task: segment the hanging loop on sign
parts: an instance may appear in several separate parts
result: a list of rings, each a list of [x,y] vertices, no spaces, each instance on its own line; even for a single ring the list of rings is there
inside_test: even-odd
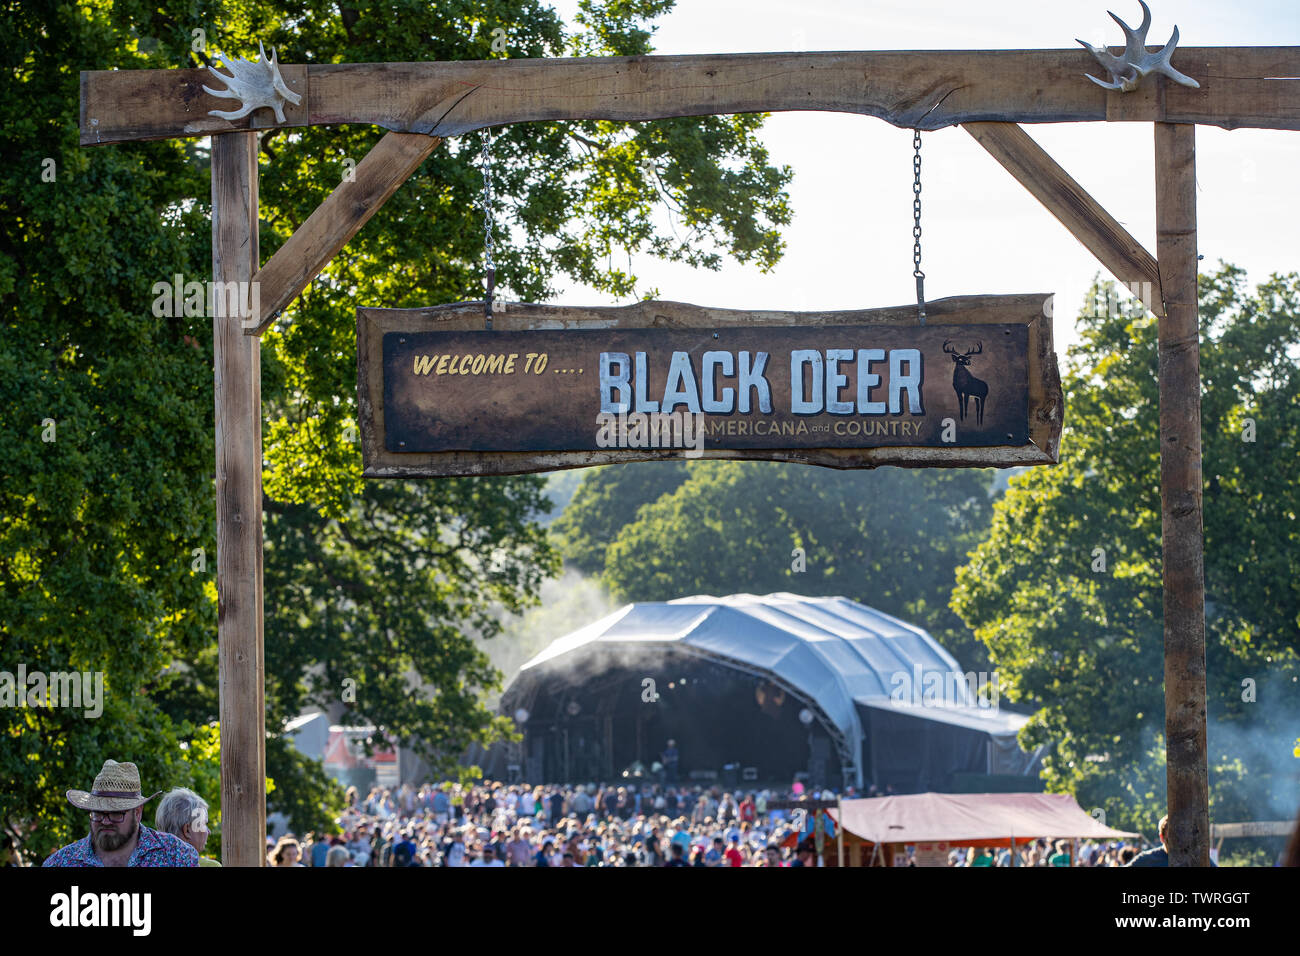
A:
[[[485,128],[483,132],[481,160],[483,179],[483,198],[482,202],[484,221],[485,266],[486,284],[484,303],[485,329],[492,329],[492,303],[494,298],[495,280],[495,270],[493,256],[493,241],[492,232],[494,223],[492,205],[492,192],[490,146],[490,128]]]
[[[913,275],[916,281],[918,320],[920,325],[924,325],[926,318],[924,290],[924,273],[921,269],[921,189],[921,134],[918,128],[914,133],[913,145],[914,149],[913,168],[914,166],[913,203],[914,225],[913,229],[914,247],[913,253],[914,265]]]

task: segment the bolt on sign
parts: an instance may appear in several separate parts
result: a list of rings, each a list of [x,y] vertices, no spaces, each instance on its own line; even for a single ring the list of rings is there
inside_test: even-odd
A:
[[[1000,466],[1056,463],[1063,406],[1051,336],[1051,296],[1035,295],[957,297],[927,303],[927,324],[918,324],[914,306],[838,312],[735,311],[655,301],[608,309],[512,303],[485,329],[481,302],[417,309],[359,309],[358,314],[359,409],[366,477],[441,476],[523,473],[654,458],[732,458],[792,461],[842,468]]]

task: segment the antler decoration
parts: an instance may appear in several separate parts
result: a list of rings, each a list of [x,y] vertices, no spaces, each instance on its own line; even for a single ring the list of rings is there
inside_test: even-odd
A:
[[[269,61],[259,40],[259,57],[254,60],[233,59],[216,51],[231,73],[228,77],[212,66],[208,66],[211,73],[226,84],[226,89],[219,91],[203,85],[204,91],[216,97],[240,100],[242,106],[236,111],[209,110],[209,115],[232,121],[248,115],[258,108],[267,107],[273,109],[278,123],[285,123],[283,108],[286,101],[297,106],[301,101],[301,95],[290,90],[280,73],[274,47]]]
[[[1126,44],[1123,56],[1116,57],[1103,47],[1095,47],[1082,40],[1078,40],[1110,74],[1112,80],[1108,82],[1086,74],[1087,78],[1103,88],[1128,92],[1134,91],[1144,77],[1153,73],[1163,74],[1183,86],[1199,88],[1198,82],[1174,69],[1170,64],[1170,58],[1179,39],[1179,32],[1176,25],[1168,43],[1157,53],[1148,53],[1146,49],[1146,35],[1151,23],[1151,12],[1144,0],[1139,0],[1143,13],[1143,20],[1136,32],[1112,12],[1108,13],[1119,25],[1125,34]]]

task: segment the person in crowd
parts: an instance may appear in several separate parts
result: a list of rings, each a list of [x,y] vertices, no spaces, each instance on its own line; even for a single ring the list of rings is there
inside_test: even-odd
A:
[[[186,788],[173,788],[161,798],[155,812],[155,830],[175,835],[193,847],[199,854],[199,866],[217,867],[221,865],[217,860],[201,856],[209,835],[208,824],[208,803],[196,793]]]
[[[543,843],[542,848],[535,854],[534,861],[534,866],[543,867],[550,867],[554,849],[554,845],[553,841],[546,839]]]
[[[734,822],[738,817],[738,809],[733,797],[730,793],[724,793],[719,803],[717,813],[717,817],[724,825]]]
[[[415,834],[413,828],[408,828],[401,833],[398,840],[391,846],[390,867],[407,867],[418,865],[415,861],[418,847],[414,840]]]
[[[664,751],[659,755],[664,769],[664,783],[669,786],[675,786],[678,781],[678,771],[680,756],[675,739],[669,738]]]
[[[531,845],[524,830],[517,825],[511,832],[511,836],[506,848],[507,865],[511,867],[526,866],[531,856]]]
[[[1049,865],[1055,867],[1070,867],[1072,862],[1069,843],[1065,840],[1058,840],[1055,845],[1055,853],[1049,857]]]
[[[277,867],[299,867],[303,865],[299,860],[300,854],[300,843],[290,835],[286,835],[279,840],[270,855],[270,865]]]
[[[174,834],[146,827],[142,823],[144,805],[159,793],[147,796],[142,795],[139,771],[134,763],[108,759],[95,779],[91,791],[67,790],[65,795],[70,804],[89,814],[89,834],[84,838],[59,849],[43,862],[45,867],[75,867],[92,866],[115,867],[193,867],[199,865],[199,853],[194,846]]]
[[[711,867],[719,867],[723,865],[724,855],[724,842],[721,836],[713,838],[712,847],[705,853],[705,865]]]
[[[365,823],[360,823],[353,833],[348,845],[350,855],[355,865],[363,867],[368,865],[371,849],[368,828]]]
[[[440,827],[450,820],[450,811],[451,807],[449,794],[444,786],[438,786],[432,795],[431,802],[435,821]]]
[[[570,804],[570,810],[578,815],[579,820],[585,820],[586,816],[591,810],[592,806],[591,799],[588,795],[584,786],[580,784],[575,788],[575,792]]]
[[[661,867],[667,862],[664,855],[662,840],[658,827],[651,827],[650,833],[644,838],[644,853],[646,866]]]
[[[745,859],[740,847],[740,840],[739,835],[731,835],[729,843],[724,855],[726,865],[732,867],[740,867],[744,865]]]
[[[1161,847],[1151,849],[1139,854],[1126,865],[1132,867],[1169,867],[1167,844],[1168,816],[1164,815],[1158,823],[1158,835]],[[1209,866],[1218,867],[1212,859]]]
[[[664,808],[665,815],[671,818],[677,816],[680,803],[676,787],[669,787],[664,794],[665,803]]]
[[[326,866],[329,851],[332,847],[324,831],[316,831],[310,850],[308,854],[309,865],[314,868]]]
[[[691,813],[691,825],[703,825],[707,815],[706,808],[706,797],[701,793],[696,800]]]
[[[748,792],[739,804],[739,819],[743,822],[752,825],[756,819],[757,813],[754,794]]]
[[[489,847],[477,846],[473,852],[471,862],[468,864],[473,867],[480,867],[503,868],[505,865]]]
[[[326,855],[325,867],[340,867],[353,866],[346,847],[341,845],[332,845],[329,849]]]

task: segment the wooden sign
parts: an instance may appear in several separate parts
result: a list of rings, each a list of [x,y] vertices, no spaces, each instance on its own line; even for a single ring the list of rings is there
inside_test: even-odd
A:
[[[654,458],[744,458],[803,462],[845,468],[881,466],[976,466],[1054,463],[1057,459],[1062,406],[1050,328],[1050,295],[965,297],[928,303],[926,326],[917,323],[915,307],[839,312],[742,312],[646,301],[619,309],[512,304],[485,330],[481,302],[412,310],[360,309],[358,317],[359,413],[366,476],[441,476],[521,473]]]

